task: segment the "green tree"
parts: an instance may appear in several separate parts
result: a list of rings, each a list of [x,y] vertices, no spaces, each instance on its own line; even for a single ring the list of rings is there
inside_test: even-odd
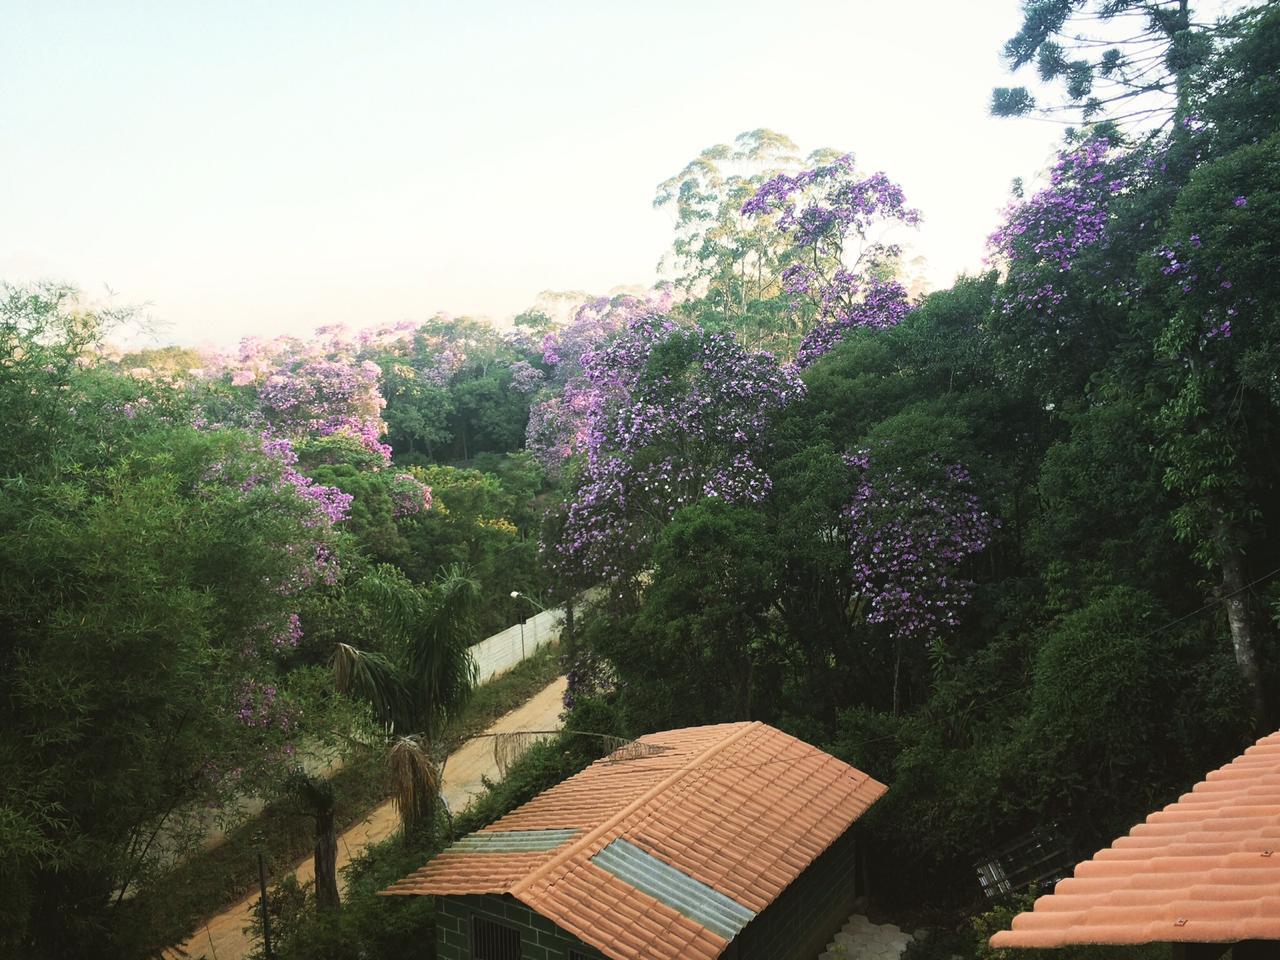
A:
[[[7,290],[0,306],[0,417],[13,428],[0,459],[0,727],[0,874],[4,881],[0,946],[31,958],[135,953],[164,946],[146,941],[149,930],[128,924],[128,894],[205,838],[207,808],[278,783],[302,722],[322,722],[319,704],[297,700],[277,649],[316,574],[315,559],[341,546],[262,450],[257,438],[239,432],[196,430],[182,396],[108,371],[92,361],[105,323],[103,316],[78,309],[69,290]]]
[[[625,676],[645,679],[651,687],[663,690],[665,714],[649,714],[645,723],[657,726],[754,718],[753,691],[760,681],[756,668],[770,656],[772,630],[769,614],[775,592],[774,554],[764,518],[757,510],[710,499],[679,510],[659,537],[654,549],[653,572],[626,649],[605,642],[601,650],[617,663]]]
[[[1251,578],[1247,559],[1276,475],[1273,451],[1280,401],[1274,373],[1280,363],[1280,288],[1274,266],[1280,254],[1274,223],[1280,212],[1280,133],[1199,166],[1175,203],[1156,268],[1149,268],[1152,283],[1163,295],[1157,307],[1164,321],[1157,342],[1158,356],[1170,362],[1164,371],[1169,395],[1156,417],[1167,486],[1180,502],[1172,517],[1178,534],[1194,546],[1196,557],[1221,574],[1221,592],[1237,662],[1246,682],[1260,729],[1270,729],[1269,709],[1264,692],[1260,645],[1248,594]]]

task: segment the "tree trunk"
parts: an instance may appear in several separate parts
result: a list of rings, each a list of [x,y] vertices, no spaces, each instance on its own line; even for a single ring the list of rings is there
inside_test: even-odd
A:
[[[893,671],[892,702],[892,714],[895,718],[899,715],[900,699],[900,680],[902,653],[902,645],[900,640],[895,639],[895,655]]]
[[[336,874],[337,840],[333,808],[329,808],[315,813],[316,829],[314,853],[315,889],[318,908],[324,910],[339,910],[340,900]]]
[[[1217,537],[1220,550],[1223,577],[1222,586],[1222,597],[1227,616],[1237,665],[1246,686],[1246,692],[1258,731],[1269,730],[1269,716],[1255,641],[1248,614],[1247,591],[1242,552],[1236,545],[1224,524],[1219,526]]]

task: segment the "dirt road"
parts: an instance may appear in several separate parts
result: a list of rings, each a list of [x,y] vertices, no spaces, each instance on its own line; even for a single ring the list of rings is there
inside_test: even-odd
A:
[[[254,945],[242,930],[250,924],[256,893],[212,918],[178,949],[165,953],[170,960],[186,957],[214,960],[242,960]],[[482,790],[481,777],[498,778],[491,739],[482,737],[468,742],[450,757],[445,766],[443,794],[450,809],[458,813]],[[549,730],[559,728],[566,678],[560,677],[524,704],[496,721],[486,732],[521,730]],[[339,835],[337,860],[339,871],[366,848],[384,839],[399,828],[399,819],[391,803],[386,802],[371,812],[367,818]],[[294,870],[299,883],[313,880],[313,861],[308,857]]]

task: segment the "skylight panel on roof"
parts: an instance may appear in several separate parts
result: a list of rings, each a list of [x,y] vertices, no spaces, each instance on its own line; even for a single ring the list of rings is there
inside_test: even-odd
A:
[[[755,917],[755,913],[725,895],[651,855],[624,839],[617,838],[592,858],[591,862],[612,875],[727,940],[732,939]]]
[[[580,829],[540,829],[517,831],[489,831],[472,833],[462,838],[447,848],[446,853],[503,853],[544,852],[552,850],[583,833]]]

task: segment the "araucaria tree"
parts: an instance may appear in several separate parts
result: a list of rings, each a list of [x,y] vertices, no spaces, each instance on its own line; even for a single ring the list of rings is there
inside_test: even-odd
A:
[[[1004,46],[1004,58],[1015,71],[1034,62],[1041,81],[1061,84],[1066,100],[1060,104],[1041,105],[1026,87],[998,88],[993,92],[991,109],[997,115],[1078,113],[1083,121],[1143,122],[1187,113],[1194,71],[1206,62],[1213,50],[1216,25],[1197,20],[1189,0],[1024,0],[1022,27]]]

